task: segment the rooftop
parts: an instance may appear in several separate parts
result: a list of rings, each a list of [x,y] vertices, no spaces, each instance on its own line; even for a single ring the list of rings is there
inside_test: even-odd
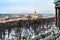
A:
[[[15,18],[7,20],[0,20],[0,23],[3,23],[15,21],[24,20],[28,20],[28,18],[27,17],[23,17],[21,18]],[[44,16],[40,18],[45,19],[53,18],[53,17]],[[35,18],[30,18],[30,20],[33,20]]]

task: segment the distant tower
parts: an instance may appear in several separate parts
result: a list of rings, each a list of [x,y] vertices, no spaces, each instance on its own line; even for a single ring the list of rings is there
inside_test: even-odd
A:
[[[37,14],[36,13],[36,9],[34,9],[34,13],[33,18],[38,18]]]
[[[36,11],[36,9],[34,9],[34,16],[36,17],[37,16]]]
[[[57,25],[60,29],[60,0],[55,0],[55,10],[56,16],[55,14],[56,17],[56,21],[55,19],[56,27]]]

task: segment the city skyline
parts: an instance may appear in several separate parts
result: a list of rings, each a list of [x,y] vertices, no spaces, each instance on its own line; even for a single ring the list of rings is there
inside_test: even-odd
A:
[[[54,11],[54,0],[0,0],[0,13],[16,13],[14,14],[19,13],[33,13],[34,12],[34,8],[36,8],[37,13],[54,13],[55,9]]]

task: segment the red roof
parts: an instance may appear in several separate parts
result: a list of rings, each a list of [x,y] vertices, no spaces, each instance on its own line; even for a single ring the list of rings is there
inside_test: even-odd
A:
[[[26,17],[21,17],[23,18],[18,18],[14,20],[13,19],[5,20],[0,21],[0,23],[4,23],[14,21],[24,20],[28,20],[28,18]],[[50,18],[51,17],[45,16],[41,18],[44,19]],[[30,18],[30,20],[34,20],[34,18]]]

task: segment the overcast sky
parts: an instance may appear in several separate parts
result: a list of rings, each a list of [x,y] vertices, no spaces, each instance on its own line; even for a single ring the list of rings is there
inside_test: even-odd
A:
[[[0,0],[0,13],[33,13],[34,12],[34,8],[36,8],[38,14],[39,13],[54,13],[54,9],[55,11],[54,6],[54,0]]]

